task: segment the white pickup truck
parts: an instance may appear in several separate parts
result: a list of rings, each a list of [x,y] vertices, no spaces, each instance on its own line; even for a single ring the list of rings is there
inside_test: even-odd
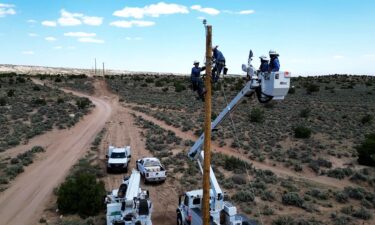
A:
[[[107,160],[107,172],[113,172],[117,171],[121,172],[123,171],[127,172],[128,170],[128,165],[130,161],[131,155],[131,153],[130,146],[127,146],[118,148],[113,146],[109,146],[108,153],[106,156]]]
[[[136,161],[136,166],[139,171],[144,178],[144,182],[145,184],[149,182],[164,182],[166,179],[167,173],[165,169],[157,158],[153,158],[149,157],[150,158],[143,158]]]

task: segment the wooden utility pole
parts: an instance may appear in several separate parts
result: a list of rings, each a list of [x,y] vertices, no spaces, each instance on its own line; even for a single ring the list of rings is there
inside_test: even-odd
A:
[[[203,225],[209,225],[210,221],[210,177],[211,145],[211,95],[212,59],[212,25],[207,25],[206,28],[206,69],[205,86],[206,90],[205,99],[205,113],[204,136],[204,152],[203,175],[203,194],[202,219]]]

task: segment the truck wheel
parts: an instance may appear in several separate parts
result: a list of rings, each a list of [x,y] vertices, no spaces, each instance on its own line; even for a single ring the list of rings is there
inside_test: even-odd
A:
[[[108,172],[106,173],[110,173],[110,171],[111,173],[110,168],[107,167],[106,171]]]
[[[181,214],[179,212],[177,215],[177,225],[183,225],[182,220]]]
[[[128,171],[128,165],[125,169],[125,173],[129,172]]]

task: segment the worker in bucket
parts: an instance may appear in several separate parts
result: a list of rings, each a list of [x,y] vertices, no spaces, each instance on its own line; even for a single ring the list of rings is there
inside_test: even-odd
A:
[[[196,99],[202,99],[200,100],[204,101],[204,96],[205,90],[204,92],[203,82],[201,78],[201,72],[204,71],[206,67],[199,67],[200,62],[196,60],[195,62],[194,60],[194,67],[192,68],[191,75],[191,79],[193,91],[197,91],[198,95],[198,98]]]
[[[260,66],[259,71],[262,72],[268,72],[269,70],[269,60],[267,56],[263,55],[260,58],[261,63]]]
[[[279,58],[278,60],[279,55],[276,51],[272,50],[269,51],[270,58],[269,69],[268,71],[271,72],[278,72],[280,69],[280,65]]]
[[[217,82],[219,78],[222,71],[224,70],[224,74],[226,74],[228,69],[225,66],[225,58],[221,51],[218,50],[218,45],[212,47],[214,64],[215,64],[214,68],[212,72],[213,76],[213,81],[216,82]]]

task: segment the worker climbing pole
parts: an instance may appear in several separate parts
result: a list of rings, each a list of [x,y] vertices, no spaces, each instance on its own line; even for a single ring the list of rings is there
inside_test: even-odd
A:
[[[206,70],[205,85],[206,89],[205,100],[205,113],[204,136],[206,137],[204,140],[204,153],[203,176],[203,197],[202,214],[203,212],[202,221],[203,225],[209,225],[210,221],[210,172],[211,164],[210,166],[211,156],[211,97],[211,93],[212,71],[212,26],[206,24],[206,20],[203,21],[206,29]]]

